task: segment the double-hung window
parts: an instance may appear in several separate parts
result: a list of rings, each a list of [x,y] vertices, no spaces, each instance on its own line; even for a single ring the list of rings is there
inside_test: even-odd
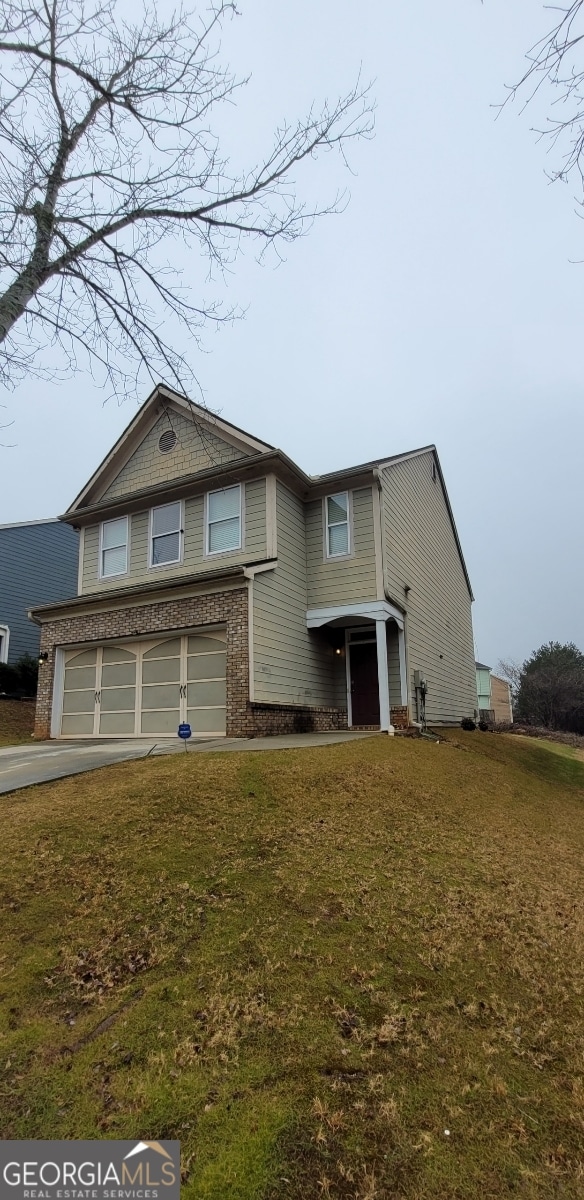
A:
[[[182,550],[182,503],[178,501],[173,503],[162,505],[151,510],[150,534],[150,567],[156,566],[181,562]]]
[[[212,554],[231,551],[240,549],[242,544],[241,529],[241,485],[237,485],[208,493],[207,502],[206,554]]]
[[[326,497],[326,557],[330,558],[350,554],[349,499],[348,491]]]
[[[128,517],[123,517],[103,522],[101,526],[100,553],[100,577],[105,578],[125,574],[128,566]]]

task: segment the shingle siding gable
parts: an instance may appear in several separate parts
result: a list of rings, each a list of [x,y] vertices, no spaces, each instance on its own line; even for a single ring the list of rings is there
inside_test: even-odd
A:
[[[244,452],[223,439],[195,418],[192,422],[174,410],[170,416],[164,412],[159,418],[102,496],[103,500],[111,500],[162,483],[243,458],[247,457]],[[177,443],[170,452],[160,453],[159,444],[161,434],[172,429],[177,435]]]

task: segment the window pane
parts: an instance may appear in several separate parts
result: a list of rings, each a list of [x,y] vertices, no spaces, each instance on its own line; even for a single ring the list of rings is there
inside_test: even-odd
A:
[[[127,566],[127,547],[124,545],[118,547],[102,550],[102,575],[106,576],[125,573]]]
[[[180,534],[176,532],[153,538],[152,559],[153,566],[155,565],[178,561],[180,550]]]
[[[348,524],[330,526],[329,533],[329,555],[334,556],[348,553]]]
[[[209,521],[214,521],[223,520],[229,518],[239,517],[240,501],[240,490],[239,486],[208,494],[208,507]]]
[[[210,525],[209,532],[209,551],[214,552],[224,550],[237,549],[240,545],[240,521],[238,517],[232,519],[220,521]]]
[[[327,518],[329,524],[336,522],[343,522],[347,520],[348,512],[348,500],[347,493],[342,493],[327,498],[327,502],[328,514]]]
[[[105,522],[102,527],[102,546],[104,549],[113,547],[117,547],[125,545],[127,540],[127,520],[125,517],[116,520]]]
[[[152,531],[153,535],[159,535],[173,533],[180,529],[180,521],[181,509],[180,502],[166,505],[153,509],[152,516]]]

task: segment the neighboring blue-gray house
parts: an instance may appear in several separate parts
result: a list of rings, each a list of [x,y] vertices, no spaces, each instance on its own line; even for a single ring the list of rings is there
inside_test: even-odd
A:
[[[0,525],[0,662],[14,663],[26,652],[36,657],[39,651],[40,631],[28,618],[28,610],[36,605],[62,600],[75,594],[77,590],[79,539],[78,532],[55,519]]]

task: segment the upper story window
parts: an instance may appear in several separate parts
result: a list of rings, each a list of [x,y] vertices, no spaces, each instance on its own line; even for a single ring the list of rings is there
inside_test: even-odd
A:
[[[326,554],[328,558],[346,555],[350,553],[349,508],[349,497],[347,491],[326,497]]]
[[[207,497],[206,546],[206,553],[211,554],[236,550],[241,548],[242,541],[241,534],[241,485],[236,485],[231,487],[208,493]]]
[[[173,503],[162,505],[151,510],[150,535],[150,566],[164,565],[180,562],[182,554],[182,503],[178,501]]]
[[[123,517],[103,522],[101,526],[100,549],[100,577],[105,578],[125,574],[128,567],[128,517]]]

